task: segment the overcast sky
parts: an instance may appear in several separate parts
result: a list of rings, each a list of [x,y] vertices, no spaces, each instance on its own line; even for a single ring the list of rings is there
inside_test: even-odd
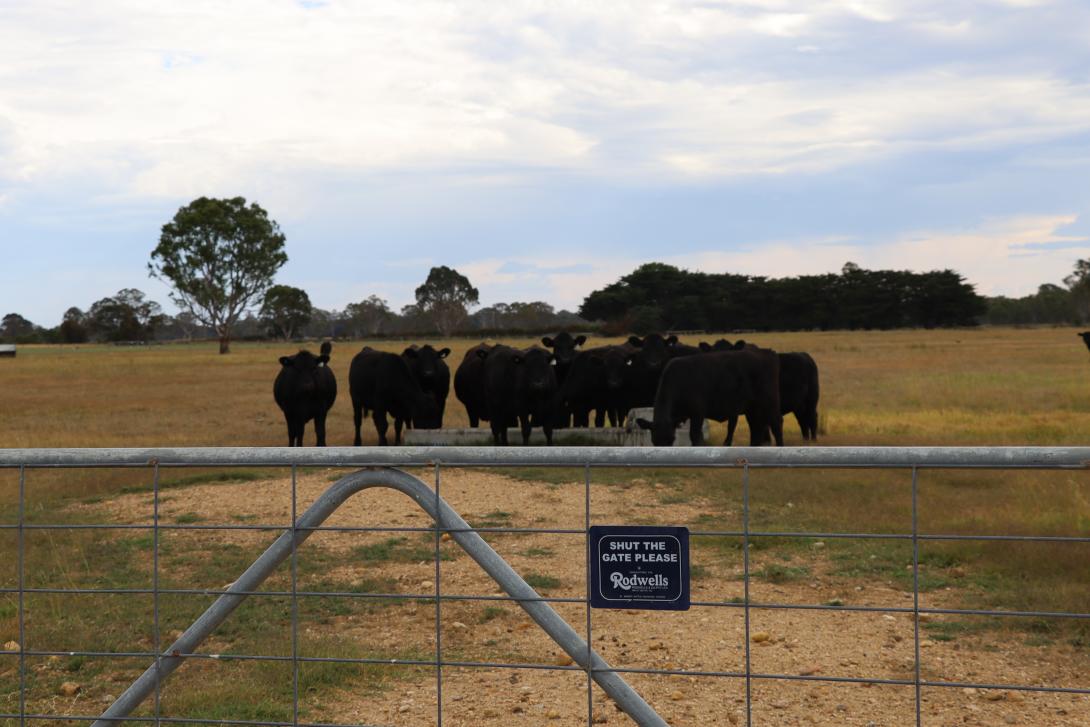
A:
[[[753,0],[733,2],[367,2],[262,0],[243,2],[104,0],[69,2],[0,0],[0,308],[52,327],[72,304],[82,308],[125,287],[141,288],[171,311],[166,286],[147,277],[147,263],[162,225],[195,196],[243,196],[262,205],[286,234],[289,259],[277,282],[303,287],[320,308],[338,308],[376,293],[400,308],[434,264],[456,266],[480,289],[482,303],[539,299],[574,309],[588,292],[653,259],[694,269],[780,276],[838,270],[849,259],[867,268],[957,269],[986,294],[1025,295],[1044,282],[1059,282],[1090,249],[1090,8],[1086,0]]]

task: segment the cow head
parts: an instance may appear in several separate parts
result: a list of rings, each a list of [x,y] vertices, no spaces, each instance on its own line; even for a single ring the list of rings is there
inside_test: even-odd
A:
[[[519,375],[525,386],[526,390],[532,394],[550,394],[556,391],[557,382],[554,367],[555,357],[544,349],[537,347],[533,347],[515,353],[511,360],[519,367]]]
[[[648,372],[657,374],[671,358],[670,347],[678,342],[677,336],[673,335],[665,338],[659,334],[650,334],[642,339],[636,336],[630,336],[628,343],[639,350],[633,357],[633,362]]]
[[[578,353],[577,348],[586,342],[586,335],[572,336],[566,332],[562,332],[554,337],[544,337],[540,340],[545,347],[552,350],[556,365],[561,371],[566,371]]]
[[[297,391],[309,393],[315,391],[318,385],[319,368],[329,363],[329,354],[323,354],[315,357],[310,351],[301,350],[293,356],[284,356],[279,359],[283,371],[289,371],[294,381],[294,386]]]
[[[426,386],[439,379],[441,372],[447,367],[443,361],[450,353],[450,348],[444,348],[437,350],[428,343],[421,347],[411,346],[405,349],[402,354],[408,364],[421,385]]]

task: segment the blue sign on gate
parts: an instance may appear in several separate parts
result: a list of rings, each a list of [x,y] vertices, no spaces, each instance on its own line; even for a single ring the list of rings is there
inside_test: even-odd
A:
[[[683,527],[637,526],[592,526],[589,533],[590,602],[594,608],[611,608],[669,610],[689,610],[690,603],[689,530]]]

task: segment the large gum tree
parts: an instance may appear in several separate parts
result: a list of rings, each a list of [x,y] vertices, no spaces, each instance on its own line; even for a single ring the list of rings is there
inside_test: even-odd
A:
[[[202,323],[213,328],[218,335],[220,354],[228,353],[232,328],[245,311],[259,302],[272,283],[274,275],[286,261],[285,238],[275,221],[269,219],[267,212],[256,203],[246,204],[245,198],[217,199],[202,197],[180,208],[172,220],[163,226],[158,246],[152,252],[148,267],[151,275],[173,285],[172,300]]]

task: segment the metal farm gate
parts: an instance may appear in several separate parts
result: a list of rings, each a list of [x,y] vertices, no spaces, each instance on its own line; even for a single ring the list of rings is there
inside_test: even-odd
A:
[[[435,612],[435,658],[397,663],[436,669],[435,724],[443,725],[443,668],[545,669],[586,674],[587,724],[595,722],[593,682],[640,726],[668,724],[624,679],[629,675],[718,678],[745,685],[745,724],[753,723],[754,683],[781,681],[890,685],[915,688],[915,724],[922,725],[921,695],[924,689],[974,689],[1090,695],[1090,688],[926,680],[921,673],[921,618],[936,615],[1090,619],[1090,613],[926,608],[920,604],[920,543],[930,541],[1012,541],[1090,543],[1089,537],[919,532],[919,480],[923,471],[936,469],[1049,470],[1090,468],[1090,447],[1044,448],[1011,447],[909,448],[859,447],[755,448],[631,448],[609,447],[500,448],[457,447],[334,448],[28,449],[0,450],[0,469],[18,470],[18,521],[0,526],[0,534],[14,535],[16,551],[0,553],[0,561],[15,558],[18,584],[1,592],[18,600],[19,649],[0,652],[19,661],[18,703],[9,702],[0,715],[9,724],[64,722],[103,725],[127,722],[233,724],[237,721],[170,717],[159,713],[160,693],[169,687],[168,676],[188,659],[217,658],[201,651],[201,644],[283,562],[290,562],[291,589],[259,592],[291,598],[292,653],[284,656],[232,654],[232,658],[289,661],[294,673],[293,720],[243,723],[271,727],[318,727],[299,721],[299,665],[309,661],[370,661],[300,656],[298,648],[298,604],[301,599],[325,596],[404,598],[433,604]],[[734,468],[741,476],[740,530],[691,532],[695,536],[741,539],[743,598],[726,601],[693,601],[693,607],[740,610],[744,617],[744,668],[734,672],[612,667],[592,649],[594,620],[588,598],[543,598],[486,543],[479,533],[525,532],[585,536],[590,530],[594,470],[600,468]],[[435,522],[423,532],[434,532],[434,593],[407,595],[309,592],[296,588],[296,551],[312,533],[324,530],[404,531],[412,528],[329,528],[322,524],[347,499],[368,488],[390,488],[406,495]],[[893,539],[912,545],[912,606],[894,607],[759,602],[750,597],[750,545],[752,538]],[[753,670],[750,617],[755,610],[786,610],[897,614],[913,619],[914,676],[909,679],[768,673]],[[895,469],[911,472],[911,518],[901,533],[773,532],[750,529],[751,474],[760,470],[786,468],[833,469]],[[483,527],[474,529],[441,498],[443,469],[451,467],[511,467],[581,467],[585,502],[583,522],[567,529]],[[203,467],[280,467],[291,471],[291,527],[244,524],[217,526],[159,522],[160,472],[166,468]],[[143,529],[151,533],[153,568],[151,589],[43,589],[28,587],[25,560],[28,533],[71,528],[104,530]],[[154,605],[154,648],[116,653],[58,651],[26,640],[26,594],[43,593],[150,595]],[[41,523],[27,519],[27,496],[33,470],[56,468],[146,468],[151,481],[154,509],[151,525]],[[570,666],[445,660],[440,621],[443,603],[455,600],[514,602],[572,658]],[[100,714],[40,714],[27,710],[27,658],[55,656],[146,658],[148,669]],[[160,588],[160,534],[167,530],[272,530],[277,527],[284,532],[224,591]],[[446,533],[502,588],[506,596],[443,595],[438,548]],[[218,599],[171,644],[164,645],[160,628],[160,599],[175,594],[218,595]],[[334,483],[302,514],[296,513],[296,477],[300,467],[358,468]],[[585,604],[585,639],[555,612],[551,603]],[[434,475],[430,485],[398,467],[429,467]],[[135,708],[152,699],[153,711],[148,716],[130,717]]]

